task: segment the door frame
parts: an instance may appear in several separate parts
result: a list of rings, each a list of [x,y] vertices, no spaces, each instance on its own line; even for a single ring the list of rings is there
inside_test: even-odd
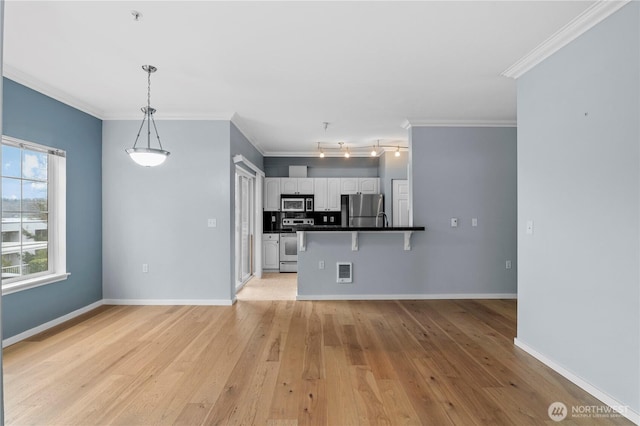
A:
[[[242,155],[234,155],[233,160],[235,165],[234,182],[235,201],[234,202],[234,215],[236,225],[240,219],[239,217],[240,213],[236,207],[239,194],[238,173],[241,173],[253,179],[254,179],[254,188],[252,201],[253,205],[252,213],[253,219],[252,227],[254,235],[251,248],[253,249],[253,276],[261,278],[263,273],[262,260],[262,237],[263,225],[262,221],[263,201],[263,187],[265,174],[262,170]],[[233,230],[234,234],[234,243],[235,262],[233,276],[230,283],[231,287],[232,300],[235,302],[235,295],[242,287],[244,283],[239,286],[237,284],[239,280],[241,264],[240,254],[240,246],[239,241],[241,237],[238,232],[237,228]]]

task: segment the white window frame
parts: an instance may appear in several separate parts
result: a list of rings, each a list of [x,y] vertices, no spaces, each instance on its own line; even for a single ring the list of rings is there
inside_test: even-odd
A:
[[[66,151],[2,135],[2,145],[6,145],[34,151],[48,153],[48,174],[47,178],[48,192],[48,237],[49,271],[10,279],[5,283],[2,279],[2,294],[5,295],[67,279],[70,274],[66,269]]]

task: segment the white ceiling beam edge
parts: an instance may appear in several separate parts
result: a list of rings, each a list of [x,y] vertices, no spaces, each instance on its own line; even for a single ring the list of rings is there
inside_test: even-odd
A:
[[[500,74],[510,78],[517,79],[547,58],[608,17],[630,2],[632,0],[599,0],[560,29],[550,37],[540,44],[530,52]]]

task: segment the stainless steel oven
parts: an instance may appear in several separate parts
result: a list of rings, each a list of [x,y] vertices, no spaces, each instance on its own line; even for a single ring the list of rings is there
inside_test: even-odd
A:
[[[297,272],[297,252],[298,248],[297,244],[297,234],[295,231],[296,227],[302,225],[314,225],[314,219],[310,218],[282,218],[282,229],[287,229],[291,232],[280,232],[280,268],[280,272]]]
[[[297,233],[293,232],[288,233],[281,233],[280,236],[280,272],[297,272]]]

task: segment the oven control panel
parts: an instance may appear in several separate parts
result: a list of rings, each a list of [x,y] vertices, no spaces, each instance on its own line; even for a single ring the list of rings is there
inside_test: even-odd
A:
[[[312,218],[283,218],[282,220],[282,224],[283,228],[286,227],[290,227],[304,225],[314,225],[314,219]]]

